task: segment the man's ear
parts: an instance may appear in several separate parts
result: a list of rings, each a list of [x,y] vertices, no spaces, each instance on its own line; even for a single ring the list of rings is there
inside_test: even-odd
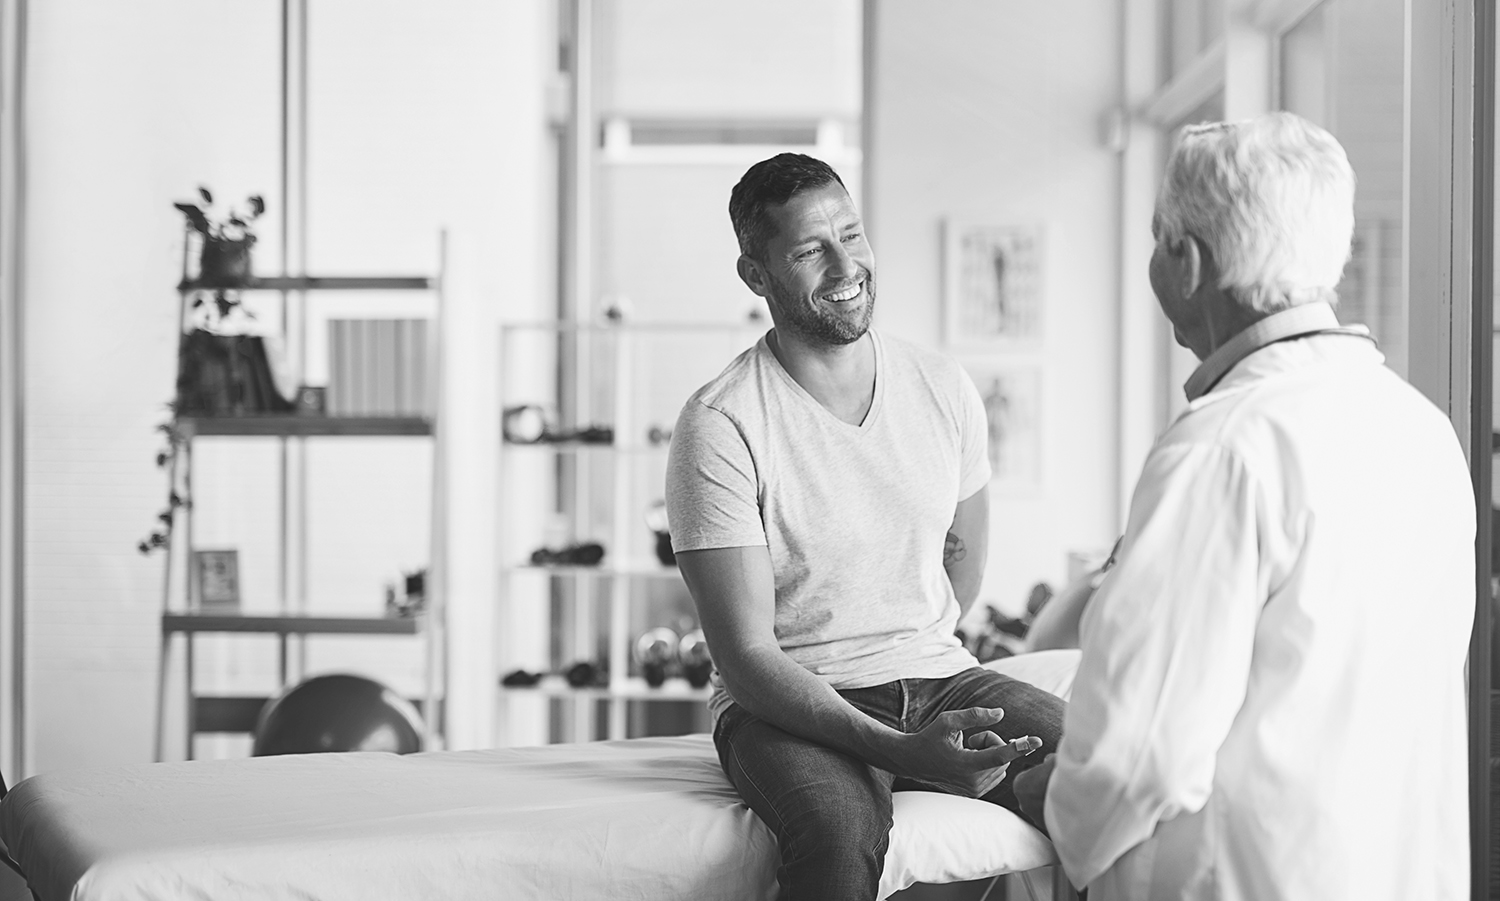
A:
[[[770,286],[766,271],[760,263],[742,252],[737,261],[737,271],[741,279],[755,295],[768,299]]]
[[[1207,269],[1212,265],[1208,252],[1194,236],[1185,234],[1168,248],[1174,279],[1183,299],[1189,298],[1196,294],[1208,275]]]
[[[1194,297],[1211,274],[1209,270],[1214,267],[1214,260],[1209,254],[1209,250],[1193,235],[1182,235],[1182,275],[1184,290],[1184,297]]]

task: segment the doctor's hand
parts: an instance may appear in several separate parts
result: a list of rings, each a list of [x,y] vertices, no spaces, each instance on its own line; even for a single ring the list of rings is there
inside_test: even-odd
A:
[[[900,774],[965,797],[980,797],[995,787],[1004,779],[1010,762],[1041,747],[1041,738],[1029,735],[1009,742],[987,729],[1003,719],[1004,711],[998,708],[970,708],[941,713],[928,727],[904,737],[906,765],[899,770]]]
[[[1012,788],[1022,812],[1038,828],[1046,832],[1044,812],[1046,794],[1055,763],[1056,754],[1048,754],[1043,762],[1020,773],[1014,779]]]

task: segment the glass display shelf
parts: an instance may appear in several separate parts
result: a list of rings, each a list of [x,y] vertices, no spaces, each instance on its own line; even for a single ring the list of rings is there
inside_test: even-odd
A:
[[[582,575],[604,578],[621,577],[637,577],[675,579],[680,578],[680,571],[674,566],[664,566],[652,559],[642,558],[638,560],[628,560],[618,564],[603,563],[595,565],[540,565],[528,563],[518,563],[504,567],[502,571],[506,573],[530,573],[553,576]]]
[[[565,454],[581,454],[602,452],[626,455],[642,455],[665,454],[669,448],[669,443],[664,441],[658,444],[642,443],[625,444],[594,442],[566,441],[540,441],[532,442],[503,440],[502,444],[507,452],[547,452]]]
[[[714,692],[708,685],[701,688],[694,687],[685,679],[678,677],[669,678],[660,686],[652,687],[642,677],[627,677],[615,685],[574,687],[562,675],[546,675],[534,686],[501,686],[501,691],[514,694],[538,694],[550,697],[584,698],[659,701],[663,700],[706,701]]]

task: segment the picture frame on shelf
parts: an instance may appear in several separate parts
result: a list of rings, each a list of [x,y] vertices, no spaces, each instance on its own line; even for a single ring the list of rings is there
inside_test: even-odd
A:
[[[985,350],[1038,346],[1042,337],[1044,291],[1043,266],[1043,227],[1039,224],[985,224],[950,216],[943,224],[943,333],[945,344],[954,349]]]
[[[193,596],[198,609],[207,612],[238,612],[241,602],[239,580],[238,554],[236,549],[208,549],[192,551]]]
[[[300,385],[297,392],[296,411],[299,415],[310,416],[324,416],[327,412],[327,386]]]
[[[1042,415],[1043,403],[1041,370],[1037,364],[992,360],[978,360],[963,363],[979,391],[985,409],[988,432],[988,451],[991,470],[991,488],[1002,493],[1025,494],[1040,490],[1043,478]]]

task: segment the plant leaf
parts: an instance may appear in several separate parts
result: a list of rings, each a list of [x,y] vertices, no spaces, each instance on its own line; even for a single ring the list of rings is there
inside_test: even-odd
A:
[[[209,190],[203,186],[199,186],[198,190],[200,195],[206,203],[211,205],[213,202],[212,196]]]
[[[174,203],[174,207],[183,213],[192,227],[198,232],[207,234],[210,228],[210,224],[202,209],[192,203]]]

